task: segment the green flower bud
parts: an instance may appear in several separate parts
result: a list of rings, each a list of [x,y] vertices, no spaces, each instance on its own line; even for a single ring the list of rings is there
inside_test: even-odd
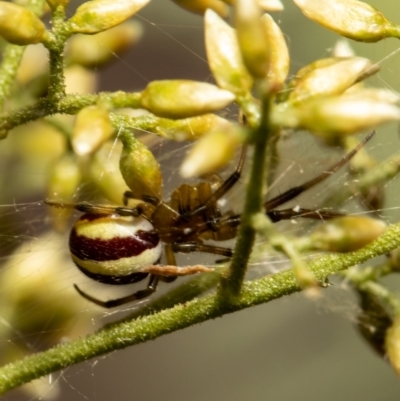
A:
[[[358,77],[371,67],[372,63],[368,59],[359,57],[354,57],[335,62],[335,59],[332,60],[332,64],[323,67],[311,69],[300,78],[297,81],[296,85],[290,95],[288,101],[293,104],[301,103],[311,98],[322,96],[337,95],[343,92],[357,81]]]
[[[162,137],[176,141],[186,141],[198,139],[207,133],[225,124],[229,124],[227,120],[214,114],[206,114],[201,116],[184,119],[176,120],[165,119],[159,118],[154,130],[151,131]]]
[[[242,139],[241,131],[236,127],[232,125],[226,124],[226,126],[222,126],[218,129],[213,131],[199,139],[194,145],[182,164],[180,172],[183,177],[188,178],[212,172],[222,167],[232,160],[237,146],[241,143]]]
[[[100,146],[110,138],[114,131],[110,121],[108,110],[103,106],[98,105],[94,106],[89,106],[84,108],[77,114],[72,136],[72,145],[76,154],[81,156],[93,153],[100,148]]]
[[[138,41],[142,34],[142,25],[136,21],[128,21],[124,23],[108,30],[94,35],[87,35],[79,34],[75,35],[69,40],[67,50],[67,59],[69,63],[78,64],[87,68],[96,68],[110,61],[115,59],[115,54],[120,54]]]
[[[394,321],[391,327],[387,331],[385,341],[387,355],[391,365],[398,375],[400,375],[400,316],[397,316]]]
[[[162,178],[159,164],[153,155],[144,144],[133,137],[132,134],[123,132],[120,136],[123,146],[120,161],[120,170],[126,183],[137,199],[141,199],[142,195],[147,195],[156,197],[159,199],[161,198],[162,182]]]
[[[250,92],[253,84],[253,81],[243,63],[235,30],[233,29],[213,11],[208,10],[205,15],[205,35],[207,55],[210,67],[216,81],[221,88],[228,90],[238,96],[244,95]]]
[[[157,116],[175,119],[180,118],[192,117],[216,111],[227,106],[236,98],[230,91],[220,89],[214,85],[206,83],[186,80],[165,80],[163,81],[154,81],[150,83],[142,93],[141,103],[143,108],[148,110]]]
[[[208,8],[209,9],[212,10],[224,17],[226,17],[228,13],[228,9],[226,5],[223,1],[217,0],[173,0],[176,4],[192,12],[200,14],[204,14]]]
[[[382,221],[366,217],[356,216],[345,216],[330,220],[317,227],[311,236],[311,242],[313,249],[322,250],[332,252],[350,252],[355,251],[365,246],[379,237],[387,228],[386,224]]]
[[[383,14],[371,6],[363,2],[355,0],[294,0],[295,3],[308,18],[337,33],[348,38],[358,41],[367,42],[375,42],[387,37],[399,37],[399,29],[397,25],[387,20]]]
[[[244,63],[251,75],[255,78],[265,78],[269,70],[270,54],[269,44],[267,38],[267,34],[261,21],[261,10],[256,0],[237,0],[235,3],[235,25],[237,32],[238,40]]]
[[[19,5],[3,1],[0,1],[0,34],[4,39],[10,43],[23,46],[30,44],[35,44],[43,41],[47,34],[44,24],[33,12]]]
[[[72,200],[82,179],[81,173],[76,158],[71,154],[66,154],[59,159],[51,166],[49,178],[47,186],[47,197],[52,200],[56,199],[66,203],[74,201]],[[49,212],[52,217],[53,224],[56,230],[61,231],[64,229],[74,209],[49,208]]]
[[[76,12],[67,22],[68,25],[71,32],[76,33],[94,34],[111,28],[125,21],[146,5],[151,0],[91,0],[81,5]]]
[[[270,54],[269,67],[267,75],[267,78],[270,83],[275,86],[281,86],[285,81],[289,72],[290,62],[289,53],[284,36],[280,28],[269,14],[264,14],[261,20],[266,34]]]

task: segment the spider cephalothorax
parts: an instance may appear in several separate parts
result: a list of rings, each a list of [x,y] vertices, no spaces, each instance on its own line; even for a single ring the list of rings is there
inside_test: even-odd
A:
[[[86,299],[102,307],[111,308],[146,297],[155,291],[159,280],[170,282],[176,278],[146,272],[146,266],[159,263],[163,250],[168,265],[176,265],[174,253],[204,252],[227,257],[232,257],[232,249],[203,242],[208,240],[221,241],[235,238],[241,215],[230,212],[221,213],[217,203],[239,180],[244,164],[246,150],[243,148],[236,170],[214,191],[211,184],[205,181],[194,185],[183,184],[174,190],[169,201],[164,201],[155,196],[143,195],[141,203],[133,207],[128,207],[128,200],[136,197],[129,191],[124,194],[125,207],[117,207],[85,203],[69,204],[47,200],[48,205],[63,208],[74,208],[85,213],[74,224],[71,231],[69,245],[73,261],[84,274],[99,282],[116,285],[128,284],[140,281],[150,275],[147,288],[121,298],[105,301],[99,300],[85,293],[75,285],[78,292]],[[349,161],[364,144],[371,138],[372,134],[364,139],[360,144],[337,163],[313,179],[291,189],[264,203],[265,212],[273,222],[300,217],[318,219],[330,219],[343,214],[324,209],[314,210],[300,208],[290,209],[276,209],[327,178]]]

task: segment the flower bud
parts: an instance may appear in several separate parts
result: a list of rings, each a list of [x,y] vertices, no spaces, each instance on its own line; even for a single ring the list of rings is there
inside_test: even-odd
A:
[[[47,73],[49,64],[49,57],[48,50],[41,44],[27,46],[25,51],[20,65],[18,69],[17,79],[20,84],[24,85],[34,79]]]
[[[318,226],[311,236],[311,241],[313,249],[322,250],[332,252],[350,252],[355,251],[367,245],[384,233],[387,227],[385,223],[382,221],[366,217],[356,216],[346,216],[333,219]]]
[[[211,70],[218,85],[222,88],[230,91],[238,96],[244,95],[250,92],[253,84],[252,79],[244,65],[240,51],[235,31],[213,11],[208,10],[205,15],[205,35],[207,55]]]
[[[94,35],[87,35],[79,34],[75,35],[69,40],[67,50],[67,59],[69,63],[78,64],[87,68],[97,68],[111,60],[115,59],[115,54],[120,54],[138,41],[142,33],[142,25],[135,21],[128,21],[124,23],[108,30]]]
[[[222,167],[230,161],[232,160],[237,147],[241,142],[242,137],[241,132],[238,128],[232,125],[227,124],[216,130],[212,131],[198,140],[194,145],[182,164],[180,172],[183,177],[188,178],[212,172]]]
[[[391,90],[375,88],[366,88],[362,86],[355,86],[357,87],[352,86],[342,94],[342,99],[361,98],[367,100],[385,103],[391,104],[395,104],[399,103],[400,99],[400,95],[397,93]]]
[[[162,137],[176,141],[185,141],[198,139],[203,136],[203,135],[224,125],[229,124],[227,120],[214,114],[206,114],[201,116],[184,119],[174,120],[159,118],[153,130],[149,129],[149,131],[153,132]]]
[[[132,16],[149,2],[149,0],[92,0],[86,2],[79,6],[75,13],[67,22],[68,25],[71,32],[76,33],[94,34],[111,28],[123,22]]]
[[[110,138],[114,131],[109,118],[108,110],[104,106],[98,105],[90,106],[84,108],[77,114],[72,135],[72,146],[76,154],[82,156],[90,154],[96,151],[105,142]]]
[[[236,98],[230,91],[220,89],[214,85],[206,83],[186,80],[164,80],[162,81],[154,81],[150,83],[142,93],[141,103],[143,108],[148,110],[157,116],[175,119],[180,118],[192,117],[216,111],[227,106]]]
[[[337,136],[350,135],[365,129],[370,129],[380,124],[391,121],[396,121],[400,120],[400,109],[394,105],[384,102],[375,101],[357,96],[349,98],[346,96],[336,96],[321,99],[317,99],[292,107],[285,104],[278,105],[274,110],[271,119],[276,125],[281,125],[287,127],[308,129],[316,135],[329,141],[334,140]]]
[[[79,278],[79,274],[70,262],[64,236],[56,235],[52,231],[35,237],[34,241],[25,242],[8,260],[2,269],[0,278],[2,283],[7,286],[8,291],[3,291],[0,301],[2,316],[8,323],[14,332],[18,332],[24,338],[40,333],[42,346],[51,346],[60,342],[62,338],[73,336],[79,337],[88,330],[91,325],[89,317],[86,312],[81,320],[79,311],[84,310],[95,316],[95,308],[85,302],[84,298],[78,297],[72,283]]]
[[[50,174],[47,186],[47,197],[51,199],[56,199],[66,203],[71,202],[82,179],[81,173],[76,158],[71,154],[67,154],[63,156],[52,165],[50,169]],[[73,211],[72,209],[63,209],[49,208],[49,212],[53,219],[53,224],[56,230],[61,231],[64,229],[68,219],[71,215]]]
[[[46,36],[47,34],[44,23],[31,11],[19,5],[3,1],[0,1],[0,34],[7,42],[22,46],[30,44],[35,44],[41,42]]]
[[[261,21],[261,10],[258,5],[256,0],[237,0],[235,4],[235,24],[238,40],[244,63],[251,75],[255,78],[265,78],[269,70],[270,54],[270,50],[268,46],[267,34]]]
[[[287,77],[289,71],[290,63],[289,53],[284,36],[280,28],[269,14],[264,14],[261,20],[262,23],[267,36],[268,45],[270,54],[269,67],[267,75],[268,81],[274,86],[279,86],[283,84]]]
[[[199,14],[204,14],[208,8],[209,9],[214,11],[223,17],[226,17],[228,13],[228,9],[226,5],[223,1],[217,0],[173,0],[176,4],[192,12]]]
[[[83,94],[90,93],[94,92],[96,88],[97,82],[96,76],[94,72],[77,65],[65,69],[65,76],[66,92],[76,94]]]
[[[88,176],[90,180],[101,192],[107,199],[115,204],[123,204],[123,194],[129,190],[121,174],[119,167],[119,161],[122,150],[122,143],[118,141],[107,141],[90,159],[88,169]]]
[[[333,31],[343,36],[357,41],[368,42],[375,42],[387,37],[399,37],[399,29],[397,25],[387,20],[383,14],[371,6],[363,2],[355,0],[294,0],[295,3],[308,18]]]
[[[123,146],[123,148],[120,159],[120,170],[126,183],[137,199],[141,199],[142,195],[147,195],[156,197],[159,199],[161,198],[162,182],[162,178],[160,168],[158,163],[153,155],[144,144],[133,137],[131,133],[127,132],[123,132],[120,136]]]
[[[335,62],[330,65],[319,68],[311,69],[300,78],[290,95],[288,101],[293,104],[301,103],[311,98],[322,96],[336,95],[340,94],[356,82],[357,78],[373,64],[368,59],[359,57],[354,57]]]
[[[385,342],[387,354],[389,360],[393,368],[399,376],[400,374],[400,316],[397,316],[394,321],[392,325],[388,330],[386,334]]]

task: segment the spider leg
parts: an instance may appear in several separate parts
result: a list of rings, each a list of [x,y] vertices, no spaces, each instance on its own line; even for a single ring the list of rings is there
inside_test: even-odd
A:
[[[101,307],[109,309],[112,308],[145,298],[152,294],[156,289],[157,285],[159,281],[159,277],[151,274],[149,278],[149,281],[146,289],[138,291],[130,295],[123,297],[115,299],[104,301],[98,299],[88,294],[83,291],[74,283],[74,287],[79,294],[84,298],[89,301]]]
[[[196,208],[189,213],[188,212],[188,216],[192,216],[202,212],[207,209],[208,205],[216,202],[228,192],[235,184],[240,178],[243,168],[245,162],[246,156],[247,146],[243,145],[239,161],[234,171],[221,185],[202,205]]]
[[[347,154],[338,162],[322,173],[316,177],[298,186],[292,188],[264,203],[264,209],[268,212],[285,203],[293,199],[307,190],[326,179],[347,163],[372,137],[375,133],[375,130],[368,135],[351,151]]]
[[[299,208],[291,209],[272,210],[265,212],[273,223],[278,222],[282,220],[288,220],[296,218],[307,218],[312,219],[327,220],[343,216],[345,215],[342,213],[333,211],[325,209],[314,210],[310,209]]]
[[[372,132],[364,139],[351,151],[338,162],[316,177],[298,186],[292,188],[264,203],[265,212],[274,223],[283,220],[288,220],[294,218],[305,218],[327,220],[345,215],[342,213],[324,209],[315,210],[300,208],[295,208],[276,210],[276,208],[293,199],[308,189],[325,180],[344,165],[371,139],[375,132]],[[227,216],[223,216],[215,220],[214,224],[218,227],[222,228],[228,226],[234,228],[239,226],[241,217],[239,213],[235,215]]]
[[[100,214],[101,215],[117,214],[121,216],[132,216],[137,217],[142,214],[142,208],[140,205],[134,208],[122,207],[107,205],[94,205],[86,202],[76,203],[68,203],[53,201],[46,199],[44,202],[45,204],[53,207],[62,208],[70,208],[86,213]]]
[[[220,255],[228,257],[233,257],[233,250],[230,248],[214,246],[215,245],[209,245],[198,242],[185,242],[183,243],[173,243],[172,248],[174,252],[183,253],[199,252]]]

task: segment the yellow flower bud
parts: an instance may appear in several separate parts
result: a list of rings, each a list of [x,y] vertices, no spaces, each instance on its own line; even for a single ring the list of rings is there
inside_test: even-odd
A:
[[[122,142],[108,141],[90,159],[88,169],[89,178],[107,199],[115,204],[123,204],[123,193],[129,190],[121,174],[119,167],[119,161],[122,150]]]
[[[397,25],[387,20],[383,14],[368,4],[355,0],[294,0],[295,3],[308,18],[337,33],[348,38],[358,41],[367,42],[375,42],[387,37],[399,37],[400,32]]]
[[[356,87],[351,87],[343,93],[342,98],[348,99],[357,98],[361,98],[367,100],[386,103],[391,104],[397,104],[400,100],[400,95],[392,90],[373,88],[366,88],[357,85]]]
[[[389,360],[393,368],[399,376],[400,374],[400,316],[397,316],[394,321],[392,325],[388,330],[386,334],[385,342],[387,354]]]
[[[76,33],[94,34],[111,28],[123,22],[132,16],[149,2],[149,0],[92,0],[84,3],[77,9],[75,14],[67,21],[70,31]]]
[[[126,183],[137,199],[141,199],[142,195],[154,196],[160,199],[161,197],[162,183],[162,178],[159,164],[149,149],[141,142],[134,138],[131,133],[125,132],[120,135],[123,146],[120,161],[120,170]]]
[[[35,44],[41,42],[46,36],[47,34],[44,23],[31,11],[19,5],[3,1],[0,1],[0,34],[4,39],[10,43],[23,46],[30,44]]]
[[[60,342],[63,337],[75,336],[79,336],[88,330],[91,324],[86,313],[83,319],[79,318],[79,311],[84,310],[95,314],[95,307],[86,304],[82,297],[76,296],[76,292],[73,287],[73,283],[80,280],[79,275],[74,273],[75,269],[69,259],[64,236],[55,235],[53,231],[38,236],[32,241],[24,243],[8,260],[3,266],[0,278],[2,283],[11,290],[4,291],[0,300],[0,305],[3,319],[9,323],[10,327],[24,338],[41,333],[41,341],[49,346]]]
[[[105,142],[110,138],[114,131],[110,121],[108,110],[103,106],[97,105],[95,106],[89,106],[84,108],[77,114],[72,136],[72,145],[76,154],[82,156],[95,152]]]
[[[251,74],[254,78],[265,78],[269,70],[270,54],[270,50],[268,44],[267,35],[261,20],[261,10],[256,0],[237,0],[235,3],[235,25],[237,32],[238,40],[244,63]]]
[[[153,132],[162,137],[176,141],[185,141],[198,139],[208,132],[228,123],[225,119],[214,114],[206,114],[201,116],[184,119],[176,120],[164,119],[160,118],[157,124],[152,132]]]
[[[48,57],[49,59],[48,50],[41,44],[27,46],[25,51],[19,67],[18,72],[17,78],[19,82],[24,85],[33,79],[44,74],[48,71]]]
[[[213,10],[220,15],[226,17],[228,13],[228,9],[226,5],[223,1],[219,0],[173,0],[176,4],[192,12],[200,14],[204,14],[207,9]]]
[[[232,160],[236,149],[242,138],[240,130],[236,127],[232,125],[226,124],[226,126],[222,126],[218,129],[213,131],[199,139],[194,145],[182,164],[180,172],[183,177],[187,178],[201,175],[206,173],[210,173],[222,167],[230,161]]]
[[[274,86],[279,86],[283,84],[287,77],[289,71],[290,63],[289,53],[284,36],[280,28],[269,14],[264,14],[261,19],[267,38],[270,56],[269,65],[267,76],[268,81]]]
[[[335,59],[332,60],[332,64],[319,68],[310,69],[308,73],[306,73],[298,80],[296,85],[290,95],[288,101],[293,104],[301,103],[311,98],[322,96],[336,95],[341,93],[354,84],[360,75],[370,68],[372,64],[368,59],[359,57],[354,57],[335,62]]]
[[[311,241],[313,249],[335,252],[350,252],[355,251],[365,246],[376,239],[385,232],[387,226],[383,221],[361,216],[346,216],[333,219],[318,226],[311,236]]]
[[[81,94],[91,93],[95,91],[97,84],[97,79],[95,73],[80,66],[75,65],[65,70],[65,75],[66,93]]]
[[[220,89],[214,85],[206,83],[186,80],[165,80],[163,81],[154,81],[150,83],[142,93],[141,103],[143,107],[157,116],[169,118],[181,118],[192,117],[216,111],[227,106],[236,98],[230,91]]]
[[[78,64],[87,68],[97,68],[111,60],[115,60],[115,54],[120,54],[138,41],[142,34],[142,25],[136,21],[128,21],[104,32],[92,35],[87,35],[79,34],[75,35],[69,40],[67,50],[67,59],[69,63]]]
[[[281,104],[274,108],[271,120],[277,125],[293,128],[299,128],[308,129],[316,135],[329,141],[334,140],[337,136],[350,135],[356,133],[361,130],[370,129],[380,124],[391,121],[396,121],[400,120],[400,109],[392,104],[363,98],[362,96],[335,96],[320,99],[320,98],[292,107],[287,104]]]
[[[253,84],[252,79],[244,65],[240,51],[235,30],[233,29],[213,11],[208,10],[205,15],[205,35],[207,55],[210,67],[216,81],[221,88],[228,90],[238,96],[244,95],[250,92]]]

